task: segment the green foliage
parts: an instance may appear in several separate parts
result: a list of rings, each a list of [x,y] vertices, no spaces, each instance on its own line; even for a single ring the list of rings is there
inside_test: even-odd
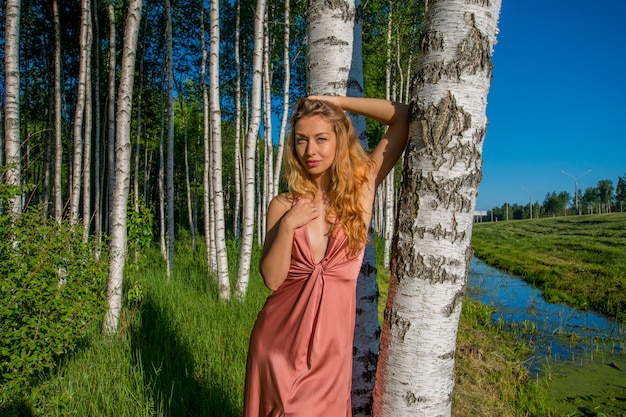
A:
[[[81,230],[76,230],[66,223],[60,225],[50,220],[45,220],[40,210],[31,209],[13,223],[8,216],[0,216],[0,275],[4,277],[0,282],[1,301],[0,306],[0,410],[12,407],[11,403],[19,398],[35,377],[55,367],[59,358],[74,350],[78,345],[88,325],[104,314],[105,301],[106,263],[95,259],[95,244],[82,242]]]
[[[136,252],[147,248],[151,245],[153,238],[154,215],[151,208],[147,207],[142,200],[139,203],[139,211],[135,211],[132,205],[132,196],[129,200],[129,204],[127,212],[127,231],[129,252]]]

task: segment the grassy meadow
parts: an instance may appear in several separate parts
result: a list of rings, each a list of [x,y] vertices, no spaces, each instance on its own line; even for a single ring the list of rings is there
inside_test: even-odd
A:
[[[472,243],[476,256],[489,265],[518,276],[542,290],[547,300],[554,302],[565,302],[578,308],[594,310],[626,324],[626,212],[611,214],[572,216],[474,224]]]
[[[207,274],[204,250],[200,247],[195,255],[188,244],[182,243],[177,248],[175,274],[167,281],[164,262],[157,250],[149,250],[139,262],[129,265],[126,274],[126,303],[120,325],[118,337],[108,339],[101,336],[99,319],[95,321],[87,337],[72,353],[61,358],[57,367],[39,377],[25,393],[11,405],[0,405],[0,416],[199,416],[215,416],[232,417],[241,416],[246,354],[249,334],[257,313],[268,294],[257,271],[253,268],[247,297],[242,301],[223,302],[218,299],[216,283]],[[512,335],[490,323],[491,308],[477,303],[465,302],[459,333],[453,416],[545,416],[556,415],[547,408],[544,383],[530,380],[523,363],[532,348],[515,342]],[[381,267],[379,273],[383,306],[388,275]],[[231,277],[236,275],[236,254],[230,245]],[[254,253],[253,266],[258,264],[258,252]]]

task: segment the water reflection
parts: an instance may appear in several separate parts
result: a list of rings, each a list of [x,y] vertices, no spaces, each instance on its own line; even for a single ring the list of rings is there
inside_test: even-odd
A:
[[[468,276],[468,298],[492,306],[496,311],[493,316],[494,321],[517,331],[524,338],[535,346],[537,355],[557,360],[572,359],[579,354],[591,355],[595,354],[618,355],[623,353],[626,328],[594,312],[577,310],[566,305],[549,303],[544,300],[541,292],[520,279],[497,270],[474,257]],[[538,367],[541,361],[534,361]]]

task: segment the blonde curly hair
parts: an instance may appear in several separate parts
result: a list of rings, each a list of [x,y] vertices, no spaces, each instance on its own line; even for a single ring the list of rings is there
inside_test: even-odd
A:
[[[334,161],[330,168],[330,181],[328,193],[328,208],[326,218],[327,222],[333,224],[333,230],[336,225],[342,226],[347,236],[350,254],[354,256],[364,246],[368,236],[368,227],[363,220],[364,209],[361,200],[362,186],[368,186],[368,175],[373,165],[373,161],[359,142],[350,120],[341,108],[325,101],[304,98],[297,101],[293,109],[290,124],[290,131],[286,145],[285,158],[285,171],[287,183],[290,191],[295,197],[311,194],[315,196],[321,191],[311,179],[307,171],[300,162],[296,152],[295,139],[295,125],[300,119],[316,115],[321,116],[334,127],[334,132],[336,136],[336,148]],[[337,224],[333,223],[329,217],[333,213],[337,218]]]

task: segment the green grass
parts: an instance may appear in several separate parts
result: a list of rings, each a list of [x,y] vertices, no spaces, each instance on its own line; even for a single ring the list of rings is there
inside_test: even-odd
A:
[[[248,293],[244,301],[223,302],[218,299],[216,282],[207,273],[204,248],[199,247],[195,256],[186,244],[180,244],[176,257],[175,275],[166,280],[164,262],[156,250],[150,250],[139,266],[127,268],[126,287],[133,290],[134,298],[126,303],[117,338],[106,339],[101,335],[99,323],[94,323],[87,340],[81,347],[61,361],[54,371],[42,376],[39,381],[14,407],[13,412],[3,415],[58,416],[215,416],[232,417],[241,415],[246,354],[249,335],[256,316],[268,294],[257,271],[258,250],[255,254]],[[458,338],[454,416],[498,415],[503,416],[555,415],[545,406],[543,384],[530,380],[523,363],[531,347],[516,343],[511,335],[491,323],[491,308],[465,301]],[[230,246],[231,276],[236,276],[237,259]],[[381,291],[386,288],[387,272],[379,268]]]
[[[592,309],[626,324],[626,212],[612,214],[576,216],[474,224],[472,243],[476,256],[488,264],[518,276],[542,290],[549,301],[567,303],[581,309]]]

